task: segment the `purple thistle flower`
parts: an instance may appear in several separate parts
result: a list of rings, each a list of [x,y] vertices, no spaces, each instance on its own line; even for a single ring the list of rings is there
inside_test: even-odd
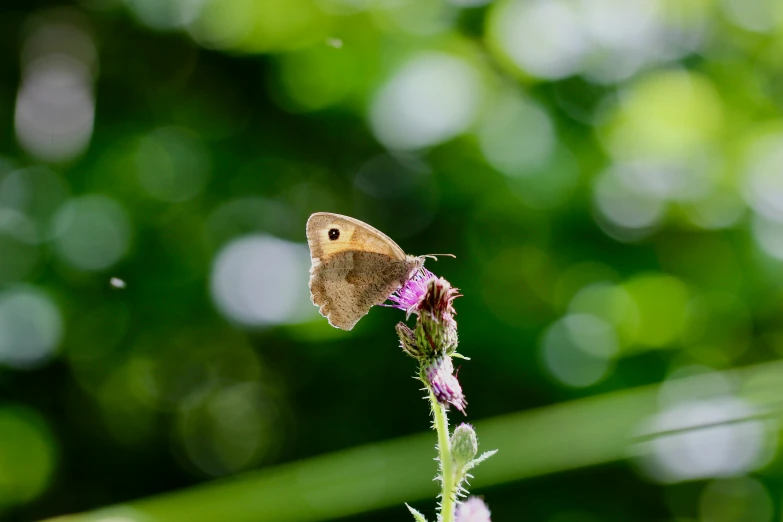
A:
[[[415,311],[419,316],[416,327],[415,335],[420,346],[428,350],[432,356],[438,356],[442,354],[451,355],[458,345],[457,330],[457,324],[454,318],[455,311],[453,307],[453,300],[459,295],[457,289],[452,287],[444,278],[431,278],[427,284],[427,290]]]
[[[491,522],[490,516],[491,514],[488,508],[481,498],[472,496],[458,506],[456,512],[456,522]]]
[[[404,352],[420,361],[420,377],[440,403],[446,405],[451,404],[464,414],[466,403],[461,387],[454,373],[451,357],[457,345],[457,324],[454,318],[453,300],[458,296],[458,290],[450,285],[445,279],[437,277],[431,272],[423,268],[389,298],[393,307],[403,310],[409,315],[413,313],[418,315],[415,328],[411,329],[403,323],[399,323],[396,329]]]
[[[407,354],[420,359],[427,359],[445,354],[451,355],[457,347],[457,324],[454,318],[453,300],[459,296],[457,289],[452,287],[444,278],[439,278],[424,268],[389,298],[393,304],[388,305],[405,311],[409,315],[413,313],[419,316],[413,331],[402,323],[397,326],[402,348]]]
[[[421,378],[427,385],[441,404],[450,404],[464,414],[467,403],[465,399],[459,382],[453,374],[453,364],[450,356],[441,356],[435,358],[422,361],[421,372]]]
[[[433,274],[432,278],[426,281],[426,291],[420,300],[418,308],[418,313],[428,313],[434,321],[443,321],[447,327],[452,327],[456,328],[456,323],[453,316],[456,313],[453,307],[453,300],[459,296],[458,289],[454,288],[443,278],[436,278]]]
[[[418,306],[426,295],[429,281],[436,278],[434,274],[425,268],[422,267],[418,272],[401,287],[388,298],[393,304],[389,306],[404,310],[408,316],[412,313],[417,311]]]

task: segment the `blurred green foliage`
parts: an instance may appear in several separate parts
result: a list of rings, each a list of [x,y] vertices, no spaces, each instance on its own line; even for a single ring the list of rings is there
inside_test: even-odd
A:
[[[0,7],[0,482],[0,519],[32,520],[138,501],[118,510],[129,520],[174,520],[191,512],[241,520],[274,501],[289,520],[397,520],[408,516],[403,499],[430,517],[435,465],[425,403],[412,376],[416,366],[399,351],[393,327],[401,313],[378,307],[349,334],[331,328],[308,300],[304,222],[314,210],[349,214],[382,229],[411,254],[454,253],[426,266],[462,290],[456,304],[464,363],[459,375],[482,448],[501,452],[477,472],[477,493],[484,495],[496,520],[679,520],[765,522],[781,517],[777,365],[783,354],[783,99],[780,94],[783,6],[775,0],[87,0],[70,2],[9,0]],[[314,483],[314,498],[296,496]]]

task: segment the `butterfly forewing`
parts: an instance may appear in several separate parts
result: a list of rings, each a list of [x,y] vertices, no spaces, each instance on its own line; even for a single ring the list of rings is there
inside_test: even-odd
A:
[[[306,230],[312,258],[323,259],[336,252],[351,251],[373,252],[404,261],[407,254],[390,238],[378,230],[365,223],[350,217],[328,213],[314,213],[308,220]]]

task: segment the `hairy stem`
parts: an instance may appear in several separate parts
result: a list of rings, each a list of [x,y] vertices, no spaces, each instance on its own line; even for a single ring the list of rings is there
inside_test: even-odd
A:
[[[453,464],[450,452],[449,433],[448,421],[445,406],[439,403],[434,394],[430,390],[430,397],[431,405],[434,417],[434,427],[437,433],[441,480],[441,515],[440,522],[454,522],[455,500],[456,492],[454,491],[456,486],[454,482]]]

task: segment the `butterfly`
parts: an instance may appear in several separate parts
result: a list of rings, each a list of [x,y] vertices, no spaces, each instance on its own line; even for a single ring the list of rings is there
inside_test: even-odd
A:
[[[307,222],[306,232],[311,258],[311,264],[309,284],[312,302],[316,305],[332,326],[345,330],[351,330],[362,317],[367,314],[372,306],[381,304],[396,290],[410,280],[423,265],[426,256],[409,256],[389,237],[373,227],[355,218],[326,212],[311,214]]]

